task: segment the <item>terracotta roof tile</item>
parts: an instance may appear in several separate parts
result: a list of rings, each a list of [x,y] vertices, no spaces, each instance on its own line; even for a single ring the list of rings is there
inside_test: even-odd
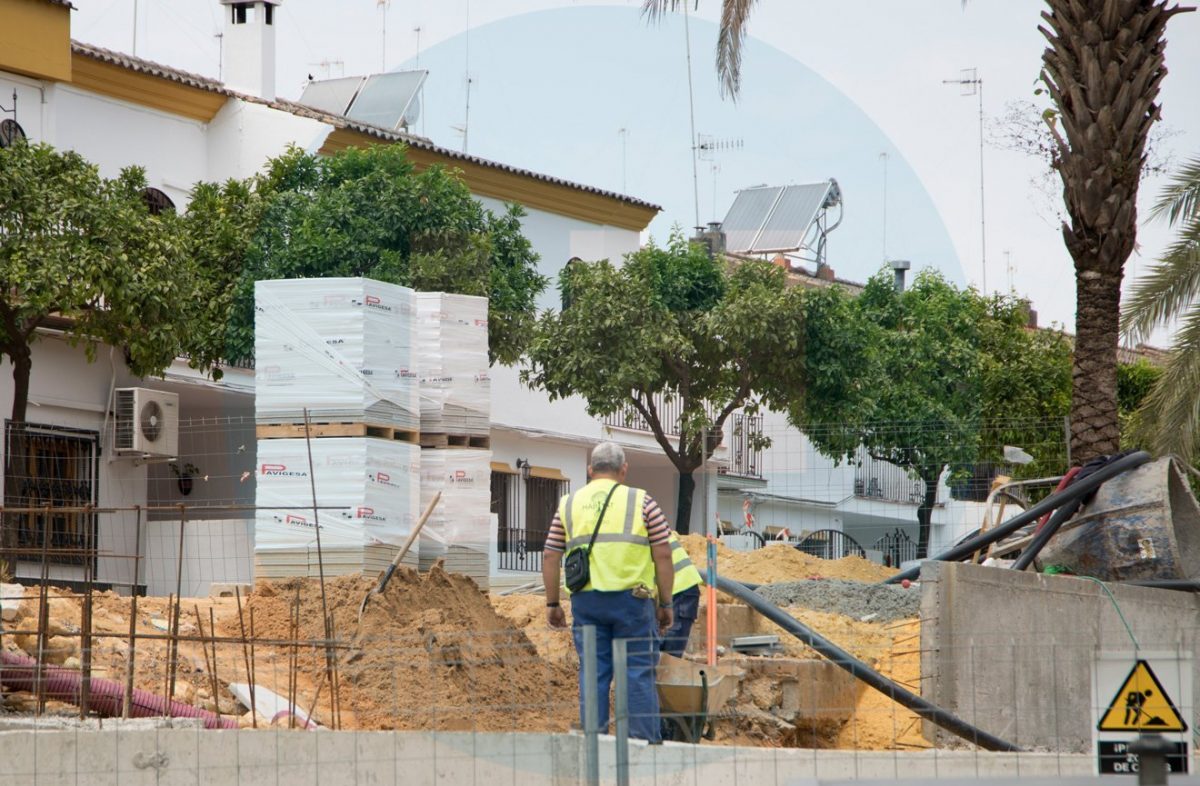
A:
[[[339,127],[359,132],[387,142],[402,142],[414,148],[431,152],[450,158],[594,194],[644,208],[660,211],[661,206],[636,198],[467,154],[437,145],[425,138],[375,126],[317,110],[289,100],[279,99],[271,101],[232,90],[217,80],[111,50],[72,40],[72,49],[76,53],[131,70],[245,101],[263,104],[285,112],[318,120]]]

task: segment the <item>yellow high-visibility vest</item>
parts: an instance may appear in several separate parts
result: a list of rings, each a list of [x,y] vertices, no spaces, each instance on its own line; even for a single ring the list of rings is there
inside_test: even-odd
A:
[[[646,492],[636,488],[621,486],[613,492],[594,542],[590,558],[590,582],[583,590],[616,591],[629,590],[641,584],[653,591],[655,585],[655,569],[651,554],[648,533],[642,513]],[[566,536],[566,554],[577,548],[586,549],[594,531],[604,502],[615,482],[607,478],[590,481],[584,488],[560,498],[558,514]]]
[[[691,560],[688,553],[675,532],[671,530],[670,537],[670,542],[674,567],[674,576],[673,595],[702,584],[703,579],[700,573]]]

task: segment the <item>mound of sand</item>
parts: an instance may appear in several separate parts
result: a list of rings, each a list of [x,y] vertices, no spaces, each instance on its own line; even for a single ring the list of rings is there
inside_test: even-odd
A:
[[[373,587],[374,579],[357,575],[326,580],[326,605],[331,610],[338,639],[352,639],[356,647],[340,654],[338,672],[343,728],[384,729],[432,728],[462,730],[565,730],[577,712],[574,674],[562,666],[546,662],[528,636],[494,610],[487,597],[465,576],[449,574],[436,565],[427,575],[401,568],[392,578],[384,594],[372,597],[359,627],[357,617],[361,599]],[[286,639],[291,637],[291,610],[298,596],[301,640],[324,639],[321,592],[318,583],[308,579],[258,583],[248,602],[260,624],[257,636]],[[299,663],[314,684],[324,683],[324,655],[318,648],[306,648]],[[320,722],[328,711],[328,701],[322,701],[315,715]]]
[[[719,574],[734,580],[759,584],[794,581],[812,578],[834,578],[868,582],[882,581],[898,571],[858,557],[847,557],[837,560],[826,560],[808,555],[785,543],[774,543],[748,553],[730,550],[718,542],[717,566]],[[703,536],[689,535],[680,538],[694,563],[703,571],[707,565],[707,542]]]

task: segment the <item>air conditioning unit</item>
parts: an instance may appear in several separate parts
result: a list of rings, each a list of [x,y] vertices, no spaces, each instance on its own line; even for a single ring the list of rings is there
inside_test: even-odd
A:
[[[178,394],[143,388],[119,388],[115,390],[116,404],[114,451],[119,455],[146,457],[176,457],[178,452],[179,403]]]

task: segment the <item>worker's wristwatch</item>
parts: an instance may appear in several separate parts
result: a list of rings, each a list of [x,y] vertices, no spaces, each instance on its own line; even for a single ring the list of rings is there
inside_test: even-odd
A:
[[[560,607],[560,603],[556,601],[557,602],[547,602],[546,604],[547,608],[556,608]]]
[[[662,609],[668,609],[673,607],[673,603],[669,602],[665,603],[659,602],[658,607]]]

